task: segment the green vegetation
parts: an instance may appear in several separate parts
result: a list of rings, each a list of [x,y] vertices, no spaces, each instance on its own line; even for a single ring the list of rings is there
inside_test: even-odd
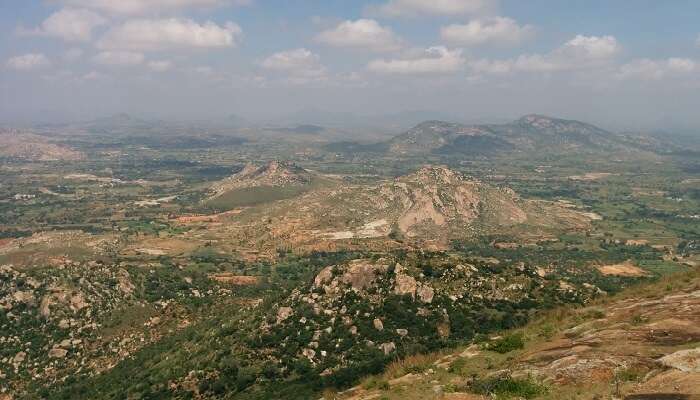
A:
[[[274,201],[295,197],[309,190],[310,186],[304,185],[302,186],[289,186],[281,187],[265,186],[235,189],[209,200],[204,203],[206,207],[212,210],[225,211],[240,207],[247,207],[254,206]]]
[[[517,379],[507,375],[503,376],[484,379],[476,379],[470,383],[470,389],[475,393],[487,395],[495,395],[497,399],[503,399],[518,398],[531,399],[539,396],[547,392],[547,387],[535,382],[532,378],[524,379]]]

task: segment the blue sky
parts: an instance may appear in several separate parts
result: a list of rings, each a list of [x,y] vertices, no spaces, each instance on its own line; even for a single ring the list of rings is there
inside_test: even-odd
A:
[[[700,1],[529,0],[312,0],[0,0],[0,123],[83,119],[123,112],[167,118],[215,118],[233,114],[265,119],[309,108],[365,114],[391,113],[409,110],[436,110],[464,119],[503,119],[534,112],[598,122],[614,128],[647,129],[671,122],[680,126],[700,126],[696,105],[700,99]]]

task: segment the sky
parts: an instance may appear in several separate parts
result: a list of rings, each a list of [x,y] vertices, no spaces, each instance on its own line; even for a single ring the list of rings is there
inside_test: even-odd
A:
[[[666,127],[700,128],[700,1],[690,0],[269,0],[0,0],[0,124],[81,120],[122,113],[170,119],[211,119],[234,115],[257,119],[274,118],[307,109],[369,115],[427,110],[452,115],[462,120],[502,120],[532,113],[589,121],[615,129],[656,129]]]

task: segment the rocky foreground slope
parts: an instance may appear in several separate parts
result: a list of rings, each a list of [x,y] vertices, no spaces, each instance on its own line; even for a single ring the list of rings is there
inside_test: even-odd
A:
[[[558,310],[516,332],[509,332],[469,346],[456,352],[415,358],[396,363],[387,374],[367,380],[364,384],[330,398],[361,400],[370,399],[451,399],[472,400],[494,398],[599,399],[617,399],[640,400],[665,399],[691,400],[700,398],[700,277],[697,270],[685,276],[668,279],[651,287],[631,289],[622,296],[596,305],[576,310]]]

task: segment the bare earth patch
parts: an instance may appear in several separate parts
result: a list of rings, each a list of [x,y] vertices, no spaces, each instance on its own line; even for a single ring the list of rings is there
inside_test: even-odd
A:
[[[254,285],[258,283],[258,278],[254,276],[245,276],[235,275],[231,273],[221,273],[219,274],[214,274],[209,276],[211,279],[220,283],[228,284],[238,286],[247,286]]]
[[[637,277],[646,276],[647,272],[631,263],[630,261],[626,261],[626,262],[618,264],[605,265],[596,267],[603,275],[607,275],[627,277]]]

